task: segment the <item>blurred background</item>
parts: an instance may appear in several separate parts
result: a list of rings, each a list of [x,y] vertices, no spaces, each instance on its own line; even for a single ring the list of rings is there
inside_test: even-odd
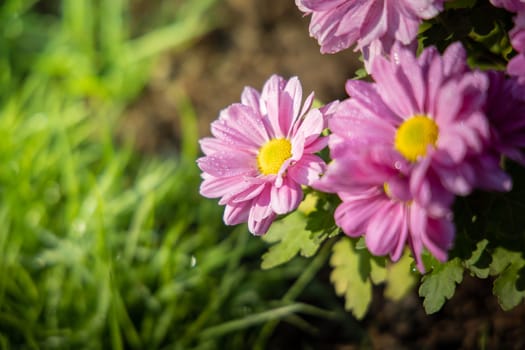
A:
[[[366,319],[358,323],[344,308],[344,302],[334,293],[326,266],[330,247],[323,248],[313,259],[296,258],[286,265],[268,270],[260,270],[261,257],[269,245],[249,234],[245,227],[223,227],[222,210],[215,201],[199,197],[200,177],[194,160],[199,156],[198,139],[209,134],[209,124],[223,107],[238,101],[245,84],[260,89],[270,75],[299,76],[307,92],[314,90],[321,101],[345,98],[344,83],[361,65],[353,51],[330,56],[320,55],[317,43],[308,36],[308,22],[289,0],[1,0],[0,13],[0,349],[312,349],[499,348],[524,348],[524,306],[503,314],[490,292],[490,284],[475,279],[466,284],[439,314],[426,317],[415,292],[396,303],[384,300],[379,292]]]

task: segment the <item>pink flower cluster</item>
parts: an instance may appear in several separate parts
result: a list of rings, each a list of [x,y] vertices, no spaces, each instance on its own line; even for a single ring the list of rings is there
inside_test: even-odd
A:
[[[303,198],[303,186],[310,186],[319,191],[337,194],[341,201],[335,212],[335,222],[346,235],[353,237],[364,236],[367,247],[374,255],[389,255],[395,262],[409,246],[420,272],[424,272],[422,254],[425,249],[441,261],[445,261],[455,236],[452,206],[457,196],[467,196],[475,190],[510,191],[512,180],[501,166],[503,156],[525,165],[525,90],[524,73],[510,78],[502,72],[474,70],[468,67],[466,53],[461,43],[451,44],[442,55],[433,47],[425,48],[418,57],[409,44],[415,37],[420,19],[432,17],[443,7],[443,1],[296,0],[300,9],[312,14],[311,33],[320,41],[322,51],[332,52],[356,43],[363,51],[377,41],[389,49],[368,62],[373,81],[348,80],[346,84],[347,99],[330,103],[320,109],[312,108],[313,92],[303,101],[301,84],[296,77],[287,80],[274,74],[264,85],[261,92],[247,86],[241,96],[241,101],[224,109],[211,127],[212,136],[200,140],[204,156],[198,160],[202,175],[201,195],[220,199],[219,203],[225,206],[224,221],[228,224],[247,222],[252,234],[264,234],[278,216],[295,210]],[[509,64],[508,73],[523,72],[525,30],[517,29],[524,14],[525,1],[490,1],[517,13],[513,44],[520,53],[512,60],[519,69]],[[329,147],[331,161],[328,165],[315,153]]]
[[[314,186],[322,191],[337,193],[342,201],[335,214],[336,223],[349,236],[356,237],[364,235],[367,246],[372,253],[378,255],[389,254],[394,261],[400,257],[406,244],[410,247],[419,269],[424,271],[421,255],[425,248],[438,259],[444,261],[453,242],[454,230],[451,206],[456,196],[466,196],[476,189],[507,191],[511,189],[511,179],[500,167],[501,153],[522,162],[525,143],[525,103],[518,95],[525,90],[514,80],[506,80],[502,73],[471,71],[466,64],[466,54],[461,44],[450,45],[442,57],[434,47],[425,49],[417,59],[407,48],[395,47],[389,59],[380,56],[374,61],[372,73],[375,82],[349,80],[345,88],[350,97],[337,105],[328,123],[331,133],[329,143],[332,161],[321,179]]]

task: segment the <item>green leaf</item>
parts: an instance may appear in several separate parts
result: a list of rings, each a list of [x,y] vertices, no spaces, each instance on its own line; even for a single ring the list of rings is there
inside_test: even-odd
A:
[[[476,244],[476,249],[472,253],[471,257],[464,261],[464,266],[474,275],[479,278],[487,278],[490,270],[489,265],[492,259],[486,248],[489,243],[487,239],[484,239]]]
[[[379,257],[377,257],[370,255],[370,278],[372,282],[376,285],[380,284],[386,281],[387,275],[387,270],[385,267],[385,258]]]
[[[313,241],[310,237],[310,231],[305,229],[306,221],[304,214],[297,211],[278,221],[273,223],[267,234],[262,238],[266,241],[271,243],[276,242],[262,257],[261,269],[269,269],[287,262],[299,254],[305,257],[311,257],[317,250],[320,244]]]
[[[351,311],[356,318],[362,319],[366,313],[372,298],[372,284],[368,276],[364,276],[361,269],[363,266],[363,254],[355,250],[350,239],[343,237],[333,246],[333,251],[330,263],[333,268],[330,279],[334,286],[337,295],[344,296],[345,300],[345,309]]]
[[[334,212],[340,201],[338,197],[334,195],[315,192],[308,193],[298,209],[306,214],[306,229],[311,232],[312,239],[319,244],[325,240],[339,234],[339,229],[335,223],[334,216]]]
[[[412,289],[416,282],[416,276],[412,271],[413,258],[412,258],[407,250],[397,262],[390,265],[387,269],[385,296],[393,301],[397,301],[401,299]]]
[[[520,271],[525,265],[525,260],[521,253],[508,251],[502,248],[497,248],[493,255],[493,262],[491,265],[491,273],[498,274],[499,275],[494,282],[493,289],[493,294],[498,297],[498,301],[503,310],[507,311],[518,305],[525,296],[525,291],[518,290],[517,283],[520,275]]]
[[[421,285],[419,289],[419,295],[424,297],[423,305],[427,314],[431,314],[439,311],[447,299],[451,298],[455,292],[456,284],[461,282],[463,278],[463,268],[459,259],[456,258],[440,265],[437,261],[433,262],[434,267],[432,271],[423,276]]]

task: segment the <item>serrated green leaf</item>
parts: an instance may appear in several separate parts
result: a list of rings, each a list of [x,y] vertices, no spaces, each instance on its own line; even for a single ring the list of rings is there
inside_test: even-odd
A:
[[[442,264],[438,264],[434,263],[434,269],[423,276],[421,285],[419,289],[419,295],[424,297],[423,305],[427,314],[431,314],[439,311],[447,299],[449,299],[454,295],[456,284],[461,282],[463,278],[463,268],[459,259],[454,259]]]
[[[476,249],[472,253],[471,257],[464,261],[464,266],[478,278],[487,278],[490,270],[489,265],[491,261],[490,254],[486,250],[488,243],[488,239],[484,239],[476,244]]]
[[[387,271],[385,267],[385,258],[381,257],[374,257],[370,255],[370,278],[372,282],[376,285],[383,283],[386,280],[387,276]]]
[[[333,237],[339,233],[339,228],[336,226],[334,218],[334,212],[340,201],[338,197],[334,195],[316,192],[314,193],[309,193],[301,205],[302,207],[304,202],[305,203],[309,202],[309,204],[304,204],[304,208],[303,212],[307,214],[306,219],[306,230],[310,231],[312,240],[319,244],[329,238]]]
[[[330,279],[334,285],[336,293],[345,298],[345,309],[351,311],[356,318],[362,319],[368,309],[372,296],[372,283],[368,277],[363,277],[359,271],[361,258],[359,253],[355,250],[350,239],[343,237],[333,246],[333,251],[330,263],[333,268]]]
[[[492,255],[492,261],[489,267],[489,271],[491,276],[500,275],[513,261],[515,253],[510,253],[507,249],[497,247],[494,251]]]
[[[503,310],[507,311],[518,305],[525,297],[525,291],[518,290],[517,285],[520,270],[525,266],[525,260],[521,254],[516,252],[509,252],[502,248],[498,248],[493,256],[497,256],[491,266],[493,272],[500,271],[499,276],[495,279],[493,287],[493,294],[498,297],[498,301]]]
[[[269,269],[287,262],[298,254],[306,257],[310,257],[316,252],[319,247],[319,243],[314,242],[310,236],[310,231],[305,229],[306,222],[305,217],[302,213],[296,211],[279,221],[273,223],[267,234],[262,238],[268,242],[278,242],[269,248],[269,249],[262,257],[261,269]]]
[[[387,268],[386,285],[384,296],[394,301],[397,301],[401,299],[412,289],[416,282],[416,277],[412,270],[413,259],[407,249],[398,262],[392,264]]]

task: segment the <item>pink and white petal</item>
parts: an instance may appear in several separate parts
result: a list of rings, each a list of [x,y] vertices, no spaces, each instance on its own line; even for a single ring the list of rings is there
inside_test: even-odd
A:
[[[336,225],[342,229],[344,233],[352,237],[358,237],[364,235],[368,227],[370,219],[377,211],[385,205],[386,201],[384,197],[376,194],[371,196],[344,202],[338,206],[334,214]]]
[[[266,185],[259,195],[259,196],[253,199],[253,203],[250,212],[250,220],[260,221],[269,216],[273,212],[271,208],[271,184],[266,184]]]
[[[403,119],[407,119],[416,114],[422,112],[418,109],[416,101],[411,92],[410,83],[402,72],[400,67],[394,63],[382,57],[378,57],[374,60],[373,67],[373,77],[377,84],[378,91],[386,105],[390,109],[399,117]],[[418,67],[414,67],[414,69],[419,69]]]
[[[303,135],[305,139],[303,148],[308,146],[319,138],[322,131],[323,131],[325,123],[323,116],[318,109],[314,109],[307,113],[304,119],[302,119],[299,127],[292,136],[299,135]]]
[[[407,45],[413,42],[417,35],[419,27],[421,20],[418,18],[408,18],[410,17],[395,15],[399,18],[398,23],[396,27],[397,28],[395,34],[396,39],[405,45]],[[391,13],[397,10],[395,9],[391,9]]]
[[[413,53],[407,49],[400,49],[398,52],[398,59],[404,62],[400,66],[409,83],[410,92],[414,99],[415,103],[415,110],[424,112],[426,103],[425,98],[426,86],[422,71],[419,67],[417,60]],[[416,32],[419,25],[419,21],[415,21],[416,25],[415,24]],[[415,38],[414,34],[411,38]]]
[[[359,102],[358,108],[368,111],[365,115],[367,116],[371,114],[382,120],[384,124],[398,125],[402,122],[401,118],[393,113],[391,109],[387,107],[378,91],[378,90],[375,84],[358,80],[348,80],[345,85],[346,93],[352,98],[340,103],[335,108],[334,114],[341,115],[345,115],[344,110],[355,105],[353,101],[358,100]],[[349,114],[345,114],[353,116],[356,113]],[[385,119],[388,123],[384,123]]]
[[[301,110],[299,116],[303,116],[304,115],[309,111],[312,106],[314,98],[314,92],[311,92],[306,98]]]
[[[409,236],[410,205],[405,204],[404,206],[402,224],[400,228],[397,242],[394,247],[390,254],[392,262],[398,261],[401,257],[407,244],[408,234]]]
[[[328,146],[328,144],[329,138],[327,137],[321,136],[323,137],[318,137],[315,141],[311,142],[308,146],[305,146],[304,150],[304,154],[308,154],[315,153],[319,152]]]
[[[355,99],[349,99],[340,103],[337,110],[328,121],[329,129],[335,134],[350,139],[358,139],[371,145],[376,144],[388,144],[393,145],[396,129],[396,124],[392,123],[383,119],[371,111],[365,106]],[[399,119],[397,125],[399,125],[401,120]]]
[[[203,174],[203,181],[200,187],[200,194],[205,197],[210,198],[216,198],[231,194],[235,194],[243,191],[252,185],[243,181],[241,177],[234,176],[232,177],[214,177],[207,174]]]
[[[199,140],[200,146],[202,150],[205,155],[212,155],[212,154],[230,150],[237,152],[245,152],[256,156],[257,153],[255,148],[251,147],[244,149],[238,147],[234,144],[225,142],[223,139],[219,139],[211,137],[206,137]]]
[[[441,262],[446,262],[448,255],[448,251],[452,246],[453,241],[455,234],[455,228],[453,223],[451,220],[444,218],[438,219],[428,218],[426,231],[422,238],[423,244],[434,257]]]
[[[297,132],[294,136],[291,141],[291,158],[292,160],[297,161],[303,156],[305,145],[305,135],[301,132]]]
[[[444,188],[439,177],[430,166],[431,162],[430,157],[424,158],[424,159],[414,167],[410,180],[410,190],[415,201],[428,212],[431,216],[443,216],[450,213],[450,207],[454,199],[454,194]]]
[[[465,142],[457,132],[454,132],[453,127],[449,130],[440,134],[437,143],[437,153],[445,153],[449,156],[451,161],[457,164],[462,161],[465,157],[467,153],[467,146]]]
[[[421,255],[424,247],[423,238],[426,233],[427,227],[427,223],[428,219],[425,210],[418,205],[417,203],[413,203],[410,208],[409,219],[409,244],[418,269],[421,273],[425,273],[425,267],[423,263]]]
[[[275,219],[276,215],[272,210],[270,204],[271,195],[270,194],[271,189],[269,185],[263,192],[262,192],[260,196],[253,200],[248,219],[248,227],[251,233],[257,235],[261,235],[267,232],[268,228]]]
[[[300,116],[302,100],[302,86],[298,78],[294,76],[288,80],[284,88],[283,93],[289,96],[292,102],[292,111],[291,115],[288,115],[286,122],[282,123],[283,131],[286,130],[287,134],[288,138],[290,135],[289,133],[296,121],[299,116]],[[283,118],[282,114],[281,116],[282,120]]]
[[[315,155],[309,154],[305,154],[300,160],[288,168],[287,175],[295,182],[299,184],[306,185],[311,185],[314,181],[318,180],[321,175],[326,169],[326,165],[324,161],[319,157]]]
[[[260,111],[260,103],[259,105],[260,97],[260,93],[255,89],[249,86],[245,87],[241,95],[241,103],[250,107],[257,111]]]
[[[250,107],[239,104],[234,104],[221,111],[219,118],[211,124],[211,129],[212,135],[228,144],[235,145],[242,149],[257,149],[269,138],[265,127],[260,115]]]
[[[476,174],[473,168],[466,162],[461,163],[453,167],[436,167],[436,171],[439,175],[441,182],[446,189],[446,190],[451,192],[457,195],[465,196],[471,193],[476,182]]]
[[[388,201],[376,212],[370,220],[365,236],[366,244],[372,254],[380,256],[388,254],[392,254],[396,251],[399,241],[403,235],[403,230],[406,230],[406,218],[404,204],[392,201]]]
[[[368,1],[369,5],[368,10],[360,28],[360,37],[358,41],[358,46],[362,47],[371,43],[374,39],[382,37],[386,33],[388,29],[387,12],[387,6],[388,1]]]
[[[278,188],[276,186],[272,186],[271,193],[271,206],[273,211],[277,214],[285,214],[290,212],[296,209],[299,205],[303,198],[303,192],[301,186],[288,178],[285,178],[282,186]]]
[[[371,5],[371,1],[364,1],[360,0],[351,2],[347,1],[345,5],[340,7],[339,24],[335,33],[333,34],[336,36],[351,36],[353,41],[357,41],[360,37],[360,28],[363,23]]]
[[[204,172],[208,173],[213,176],[218,177],[247,176],[257,176],[257,166],[255,156],[241,152],[222,152],[218,152],[208,156],[200,158],[197,161],[199,168]]]
[[[467,61],[466,59],[467,57],[466,51],[460,42],[455,42],[448,46],[443,54],[442,58],[443,66],[443,71],[444,75],[448,77],[456,75],[460,75],[468,70]]]
[[[225,224],[230,225],[235,225],[249,221],[248,220],[251,205],[251,201],[247,201],[245,202],[226,204],[224,209],[223,220]]]
[[[439,98],[440,94],[439,93],[444,81],[443,64],[438,52],[433,46],[424,50],[418,60],[418,61],[422,67],[427,67],[427,70],[424,75],[427,83],[426,94],[426,103],[425,110],[427,114],[435,118],[439,114],[438,109],[440,107],[441,102]]]
[[[281,77],[277,75],[272,75],[263,86],[260,103],[264,106],[260,107],[265,109],[267,113],[268,119],[271,129],[269,132],[271,138],[282,138],[287,135],[283,132],[280,125],[280,107],[281,91],[286,81]]]
[[[263,144],[270,139],[265,126],[263,122],[263,118],[258,111],[246,106],[236,104],[231,106],[229,113],[229,125],[236,130],[254,141],[258,146]]]
[[[224,204],[220,202],[236,203],[248,201],[258,196],[264,189],[267,183],[256,184],[245,182],[249,184],[249,187],[247,187],[243,190],[234,192],[232,191],[228,194],[223,197],[219,203],[220,204]]]
[[[264,235],[268,230],[271,225],[276,218],[276,214],[272,213],[271,214],[264,218],[258,221],[256,221],[250,218],[248,220],[248,227],[250,232],[255,235]]]

